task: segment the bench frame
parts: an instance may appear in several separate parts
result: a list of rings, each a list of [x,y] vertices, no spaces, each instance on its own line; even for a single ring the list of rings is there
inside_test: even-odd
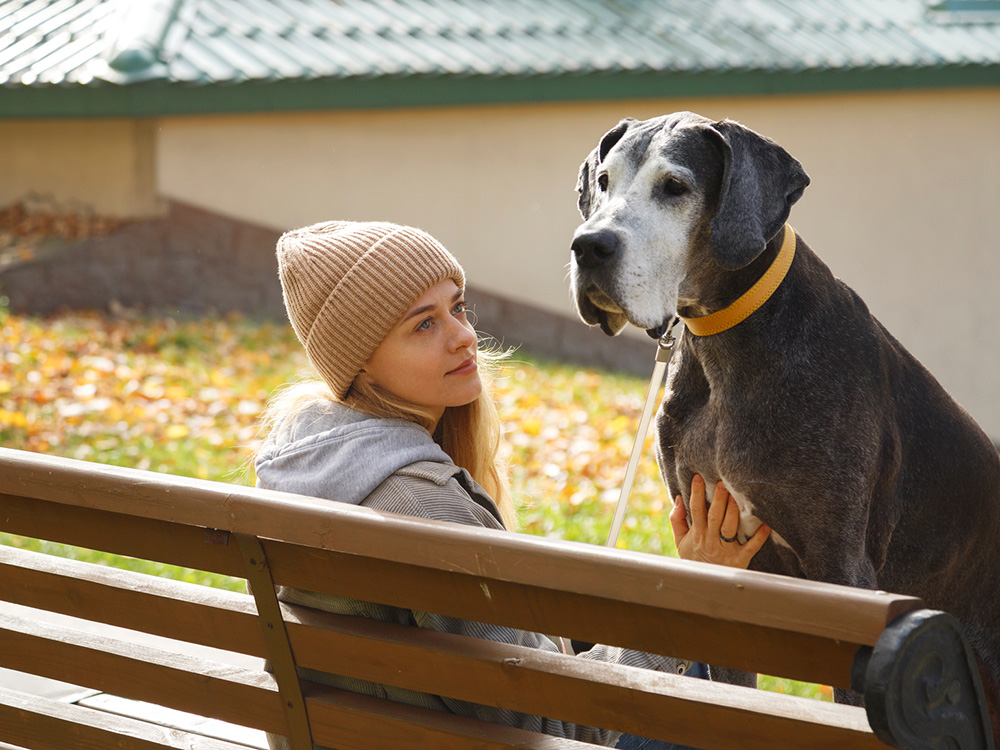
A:
[[[288,736],[295,750],[317,743],[346,750],[416,741],[440,748],[581,748],[593,746],[305,683],[296,676],[300,666],[705,748],[762,748],[993,747],[981,684],[961,626],[951,615],[926,609],[919,599],[383,513],[311,498],[10,450],[0,448],[0,531],[245,578],[254,592],[252,597],[0,546],[0,601],[130,630],[98,637],[73,626],[0,613],[0,666]],[[375,590],[387,604],[643,650],[861,691],[867,708],[838,705],[317,611],[277,602],[275,584],[365,599]],[[28,748],[101,747],[236,749],[243,746],[4,689],[0,691],[0,739]],[[138,643],[122,633],[134,632],[236,653],[257,660],[257,667],[236,666]]]

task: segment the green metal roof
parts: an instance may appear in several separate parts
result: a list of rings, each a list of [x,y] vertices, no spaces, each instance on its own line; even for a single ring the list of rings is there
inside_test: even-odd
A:
[[[0,116],[147,115],[193,112],[246,111],[724,94],[747,94],[908,87],[1000,85],[1000,0],[543,0],[81,0],[0,0]]]

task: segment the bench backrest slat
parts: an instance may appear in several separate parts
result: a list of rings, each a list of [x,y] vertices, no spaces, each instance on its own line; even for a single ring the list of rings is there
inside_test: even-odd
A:
[[[266,654],[255,607],[250,596],[114,568],[0,546],[0,600],[70,616],[206,646],[263,658]]]
[[[863,710],[853,707],[811,701],[806,712],[800,699],[745,690],[740,714],[722,708],[733,688],[708,681],[696,682],[674,674],[641,672],[635,668],[564,656],[516,646],[387,623],[369,623],[353,617],[321,613],[298,607],[285,607],[290,637],[300,665],[323,671],[332,671],[379,683],[515,710],[582,724],[595,724],[649,737],[691,743],[704,738],[706,721],[716,728],[719,738],[752,732],[762,748],[788,740],[790,720],[808,726],[807,735],[825,747],[874,746]]]
[[[593,744],[536,735],[498,725],[476,725],[465,717],[428,710],[334,689],[311,697],[307,701],[315,742],[344,750],[381,750],[386,747],[409,746],[468,750],[473,747],[517,748],[528,747],[550,750],[595,748]],[[764,715],[758,717],[743,712],[743,704],[735,710],[730,686],[716,685],[727,697],[718,703],[692,702],[685,707],[692,714],[673,716],[678,722],[674,736],[678,742],[695,742],[704,750],[769,750],[807,747],[811,750],[885,750],[885,746],[866,728],[851,720],[848,726],[818,726],[807,703],[797,716],[790,715],[782,719]],[[850,710],[864,723],[864,710],[841,706],[831,708]],[[633,710],[630,704],[618,706],[623,713]],[[471,743],[461,735],[479,738]],[[742,716],[746,722],[733,729]]]
[[[29,537],[231,576],[244,577],[243,565],[237,548],[225,543],[226,534],[217,535],[203,527],[144,518],[122,512],[115,512],[34,499],[29,496],[0,495],[0,505],[6,514],[0,530]]]
[[[437,750],[590,750],[596,748],[594,744],[535,733],[496,724],[487,724],[462,716],[441,712],[332,688],[322,688],[311,691],[307,704],[315,742],[342,750],[382,750],[399,747],[430,748]]]
[[[0,734],[4,739],[21,747],[30,747],[36,750],[105,750],[110,747],[119,750],[247,750],[247,746],[192,734],[134,719],[97,711],[64,702],[42,698],[0,688]]]
[[[263,672],[158,649],[121,637],[81,632],[64,626],[37,622],[24,618],[6,615],[0,617],[0,640],[5,646],[0,652],[0,666],[92,688],[140,701],[145,701],[277,733],[285,732],[285,722],[279,697],[271,678]]]
[[[658,606],[621,603],[610,591],[604,597],[550,589],[544,586],[488,580],[473,574],[421,568],[370,558],[271,542],[264,543],[274,579],[279,584],[473,620],[658,653],[664,651],[664,644],[683,644],[678,657],[848,688],[853,655],[865,641],[846,637],[830,638],[740,622],[741,610],[735,609],[729,622],[683,611],[683,600],[662,598]]]

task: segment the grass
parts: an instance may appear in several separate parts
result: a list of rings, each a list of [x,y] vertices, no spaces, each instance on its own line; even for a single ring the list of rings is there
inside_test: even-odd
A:
[[[94,314],[70,314],[43,319],[0,313],[0,445],[123,466],[242,484],[254,483],[247,459],[258,444],[255,421],[272,390],[309,372],[306,358],[290,327],[256,322],[237,317],[178,320],[163,318],[120,319]],[[594,544],[604,544],[647,387],[645,380],[515,356],[496,385],[504,423],[522,532]],[[650,434],[636,479],[618,547],[676,557],[668,520],[671,502],[656,469]],[[242,580],[1,534],[3,543],[233,590],[244,590]],[[760,684],[770,690],[830,699],[828,688],[763,677]]]

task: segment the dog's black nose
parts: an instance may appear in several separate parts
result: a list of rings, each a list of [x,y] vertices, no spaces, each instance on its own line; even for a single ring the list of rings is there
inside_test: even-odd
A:
[[[596,231],[585,233],[575,237],[571,247],[577,261],[582,267],[594,267],[603,263],[618,252],[619,239],[617,234],[606,229]]]

